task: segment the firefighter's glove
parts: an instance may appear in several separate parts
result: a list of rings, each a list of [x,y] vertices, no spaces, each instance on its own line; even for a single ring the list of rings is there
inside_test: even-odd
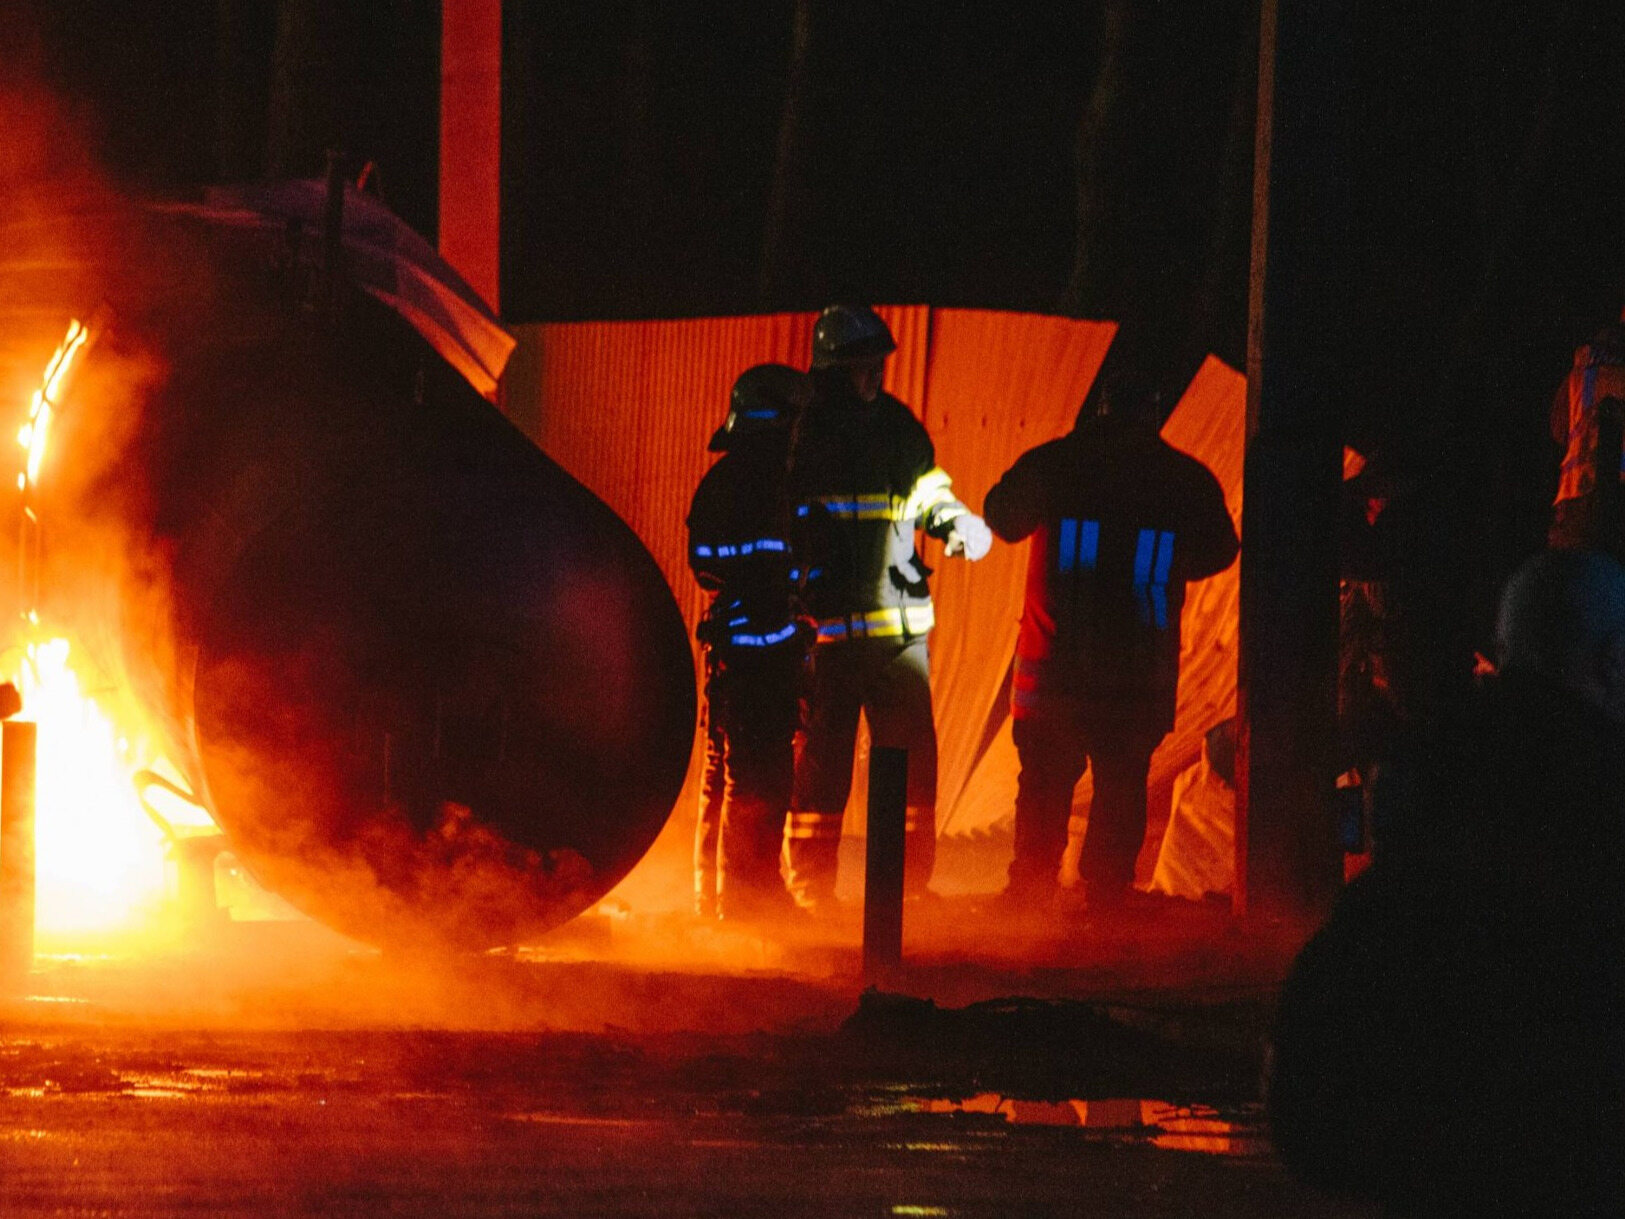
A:
[[[993,535],[989,527],[979,515],[967,512],[955,518],[945,544],[945,553],[951,556],[961,555],[972,562],[984,558],[991,548]]]

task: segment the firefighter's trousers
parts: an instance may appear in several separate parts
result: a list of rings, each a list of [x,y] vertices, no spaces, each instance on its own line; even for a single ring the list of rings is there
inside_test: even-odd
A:
[[[1011,891],[1039,896],[1055,887],[1066,842],[1075,789],[1087,769],[1092,772],[1093,794],[1078,868],[1091,900],[1107,904],[1130,887],[1147,825],[1147,781],[1151,756],[1165,731],[1147,725],[1143,717],[1087,714],[1071,701],[1058,699],[1036,706],[1012,725],[1020,765],[1015,823],[1015,852],[1009,873]]]
[[[763,648],[710,648],[706,657],[707,754],[695,848],[696,894],[703,912],[712,896],[724,917],[759,915],[788,904],[780,870],[780,854],[794,771],[794,735],[797,727],[799,686],[805,651],[798,642],[789,641],[779,646]]]
[[[815,908],[833,901],[843,814],[851,791],[859,710],[868,724],[871,745],[908,750],[905,892],[916,896],[924,892],[935,860],[937,747],[929,681],[927,638],[919,636],[908,639],[855,639],[818,645],[813,650],[804,744],[798,763],[785,847],[786,875],[792,892],[803,906]]]

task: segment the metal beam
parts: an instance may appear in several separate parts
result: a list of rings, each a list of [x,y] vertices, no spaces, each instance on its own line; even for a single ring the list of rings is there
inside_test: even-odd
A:
[[[1248,355],[1248,430],[1241,572],[1236,905],[1239,912],[1314,915],[1327,907],[1340,882],[1341,858],[1333,811],[1338,641],[1338,506],[1341,489],[1343,350],[1348,323],[1346,297],[1354,256],[1351,244],[1350,0],[1262,0]]]

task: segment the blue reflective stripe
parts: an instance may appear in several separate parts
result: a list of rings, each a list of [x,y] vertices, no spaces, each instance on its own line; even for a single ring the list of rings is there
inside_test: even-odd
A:
[[[1160,630],[1167,630],[1168,624],[1167,586],[1171,565],[1175,536],[1172,532],[1160,532],[1157,558],[1152,589],[1153,607],[1156,627]]]
[[[766,635],[736,634],[730,635],[729,641],[733,646],[748,647],[771,647],[790,639],[797,633],[796,623],[789,623],[779,629]]]
[[[1154,582],[1159,585],[1166,585],[1169,577],[1175,537],[1174,533],[1168,531],[1160,532],[1158,543],[1158,551],[1154,575]]]
[[[1149,584],[1157,537],[1155,530],[1141,529],[1138,534],[1133,573],[1133,587],[1141,621],[1148,624],[1151,620],[1151,609],[1149,597]]]
[[[1064,573],[1073,569],[1078,523],[1075,519],[1067,518],[1060,521],[1059,536],[1058,570]]]
[[[720,545],[713,547],[703,545],[696,545],[693,550],[696,557],[706,558],[713,557],[723,558],[744,557],[760,551],[767,552],[784,553],[788,551],[788,543],[779,538],[761,538],[741,543]]]
[[[1097,564],[1100,526],[1100,522],[1096,520],[1080,520],[1076,518],[1063,518],[1059,522],[1057,569],[1063,573],[1079,568],[1086,571],[1093,571]]]
[[[820,497],[798,508],[797,516],[806,516],[814,505],[819,506],[828,514],[860,520],[899,520],[906,509],[905,502],[898,497],[878,494],[842,498],[834,497]]]
[[[1134,572],[1134,591],[1142,622],[1162,630],[1167,629],[1169,624],[1167,589],[1175,541],[1174,532],[1142,529],[1138,535]]]
[[[1095,520],[1084,520],[1081,524],[1078,545],[1078,563],[1085,570],[1094,570],[1097,562],[1100,522]]]

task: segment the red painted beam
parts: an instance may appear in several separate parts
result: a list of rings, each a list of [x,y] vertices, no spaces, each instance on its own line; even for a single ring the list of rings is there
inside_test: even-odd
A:
[[[502,0],[443,0],[442,9],[439,237],[440,252],[495,309],[499,310],[500,182],[502,27]]]

